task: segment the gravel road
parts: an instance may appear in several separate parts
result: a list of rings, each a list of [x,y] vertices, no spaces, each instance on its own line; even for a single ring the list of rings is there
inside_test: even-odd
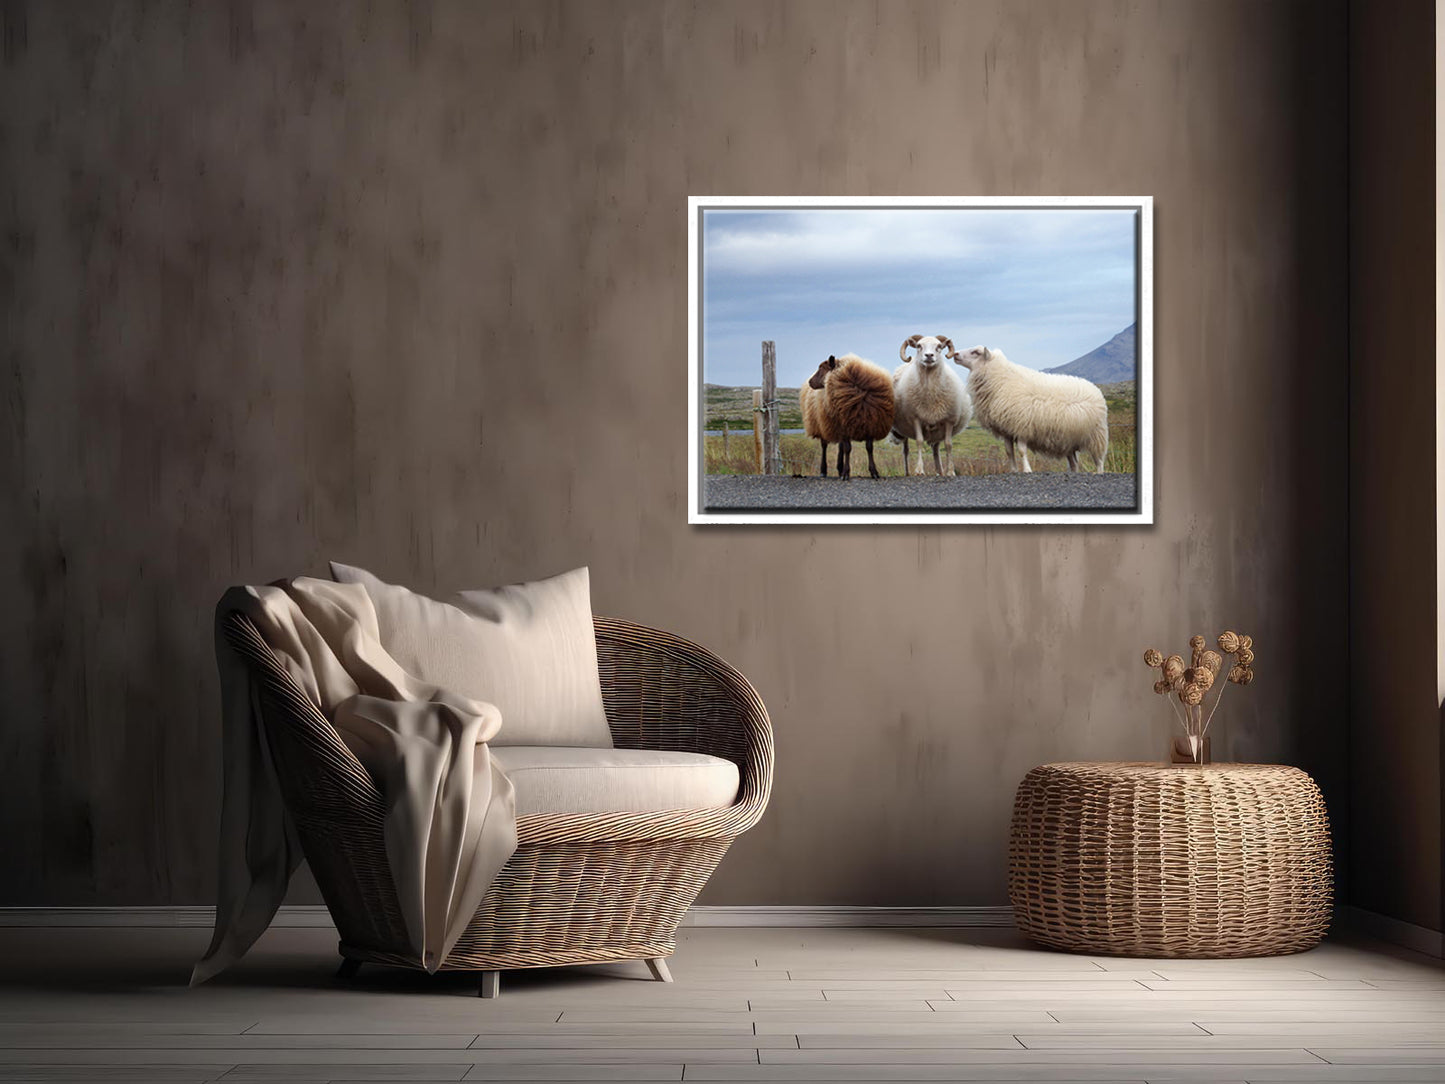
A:
[[[918,476],[871,479],[864,475],[845,482],[835,478],[741,475],[710,475],[705,478],[704,503],[707,511],[744,510],[799,510],[822,511],[876,510],[1130,510],[1136,506],[1136,477],[1132,474],[1096,474],[1056,472],[952,477]]]

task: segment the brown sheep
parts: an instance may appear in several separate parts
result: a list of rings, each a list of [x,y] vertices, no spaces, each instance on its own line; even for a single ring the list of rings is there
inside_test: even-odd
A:
[[[821,449],[820,476],[827,477],[827,447],[829,443],[837,443],[839,439],[836,422],[826,409],[826,395],[821,385],[815,389],[809,381],[805,381],[799,389],[799,398],[805,436],[820,439]]]
[[[888,436],[894,420],[894,396],[891,375],[881,368],[855,355],[848,354],[840,358],[832,355],[822,363],[799,393],[806,435],[818,438],[822,446],[821,475],[826,476],[827,445],[830,441],[838,443],[838,475],[844,479],[851,478],[851,441],[862,440],[866,444],[870,476],[881,477],[874,460],[873,443]]]

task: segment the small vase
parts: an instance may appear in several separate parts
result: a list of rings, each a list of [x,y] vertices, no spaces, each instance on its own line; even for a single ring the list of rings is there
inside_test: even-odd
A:
[[[1176,765],[1199,765],[1211,763],[1211,739],[1207,736],[1202,737],[1180,734],[1171,739],[1170,762]]]

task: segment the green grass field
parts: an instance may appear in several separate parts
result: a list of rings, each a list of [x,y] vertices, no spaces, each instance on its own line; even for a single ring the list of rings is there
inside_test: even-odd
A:
[[[1136,469],[1137,398],[1134,382],[1101,386],[1109,409],[1109,451],[1106,458],[1106,471],[1132,474]],[[728,416],[730,433],[726,455],[722,436],[705,437],[705,472],[709,474],[756,474],[751,418],[735,422]],[[975,475],[1007,472],[1008,466],[1002,442],[973,424],[953,440],[954,468],[957,474]],[[784,473],[809,476],[819,474],[820,447],[817,440],[803,436],[784,434],[780,439]],[[901,445],[886,440],[875,443],[874,456],[880,472],[887,477],[905,475]],[[1030,452],[1031,465],[1035,471],[1067,471],[1067,461]],[[867,460],[865,448],[858,442],[853,449],[852,466],[855,475],[867,475]],[[709,386],[709,429],[721,427],[722,416],[715,424],[711,411],[713,386]],[[836,471],[836,445],[829,445],[829,475]],[[801,418],[791,424],[786,413],[782,414],[780,428],[801,428]],[[716,389],[728,392],[746,392],[749,416],[751,412],[751,389]],[[928,473],[933,473],[931,450],[925,448],[925,466]],[[1085,454],[1080,457],[1083,469],[1092,469],[1092,459]]]
[[[733,387],[705,384],[707,430],[722,429],[724,422],[732,432],[747,430],[750,434],[753,423],[752,387]],[[783,430],[802,428],[798,388],[779,388],[780,421],[779,428]]]

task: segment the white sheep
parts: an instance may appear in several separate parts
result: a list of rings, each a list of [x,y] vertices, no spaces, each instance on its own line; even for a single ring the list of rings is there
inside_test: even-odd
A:
[[[908,443],[910,439],[918,441],[917,458],[913,474],[924,474],[923,448],[925,443],[932,446],[935,469],[939,475],[953,476],[952,440],[954,436],[966,427],[973,413],[972,401],[964,380],[945,362],[945,350],[951,356],[955,349],[948,337],[914,334],[902,343],[899,354],[903,363],[893,373],[895,411],[892,434],[903,442],[904,471],[908,470]],[[940,444],[948,449],[946,471],[940,460]],[[907,356],[911,347],[918,349],[916,364]]]
[[[1097,473],[1104,473],[1108,442],[1108,411],[1100,387],[1081,377],[1040,372],[1011,362],[1002,352],[979,345],[960,354],[950,349],[950,357],[971,371],[967,382],[981,425],[1003,441],[1008,455],[1010,470],[1017,470],[1015,444],[1021,453],[1023,472],[1031,472],[1029,450],[1067,458],[1070,471],[1080,470],[1078,452],[1087,451],[1094,457]]]

